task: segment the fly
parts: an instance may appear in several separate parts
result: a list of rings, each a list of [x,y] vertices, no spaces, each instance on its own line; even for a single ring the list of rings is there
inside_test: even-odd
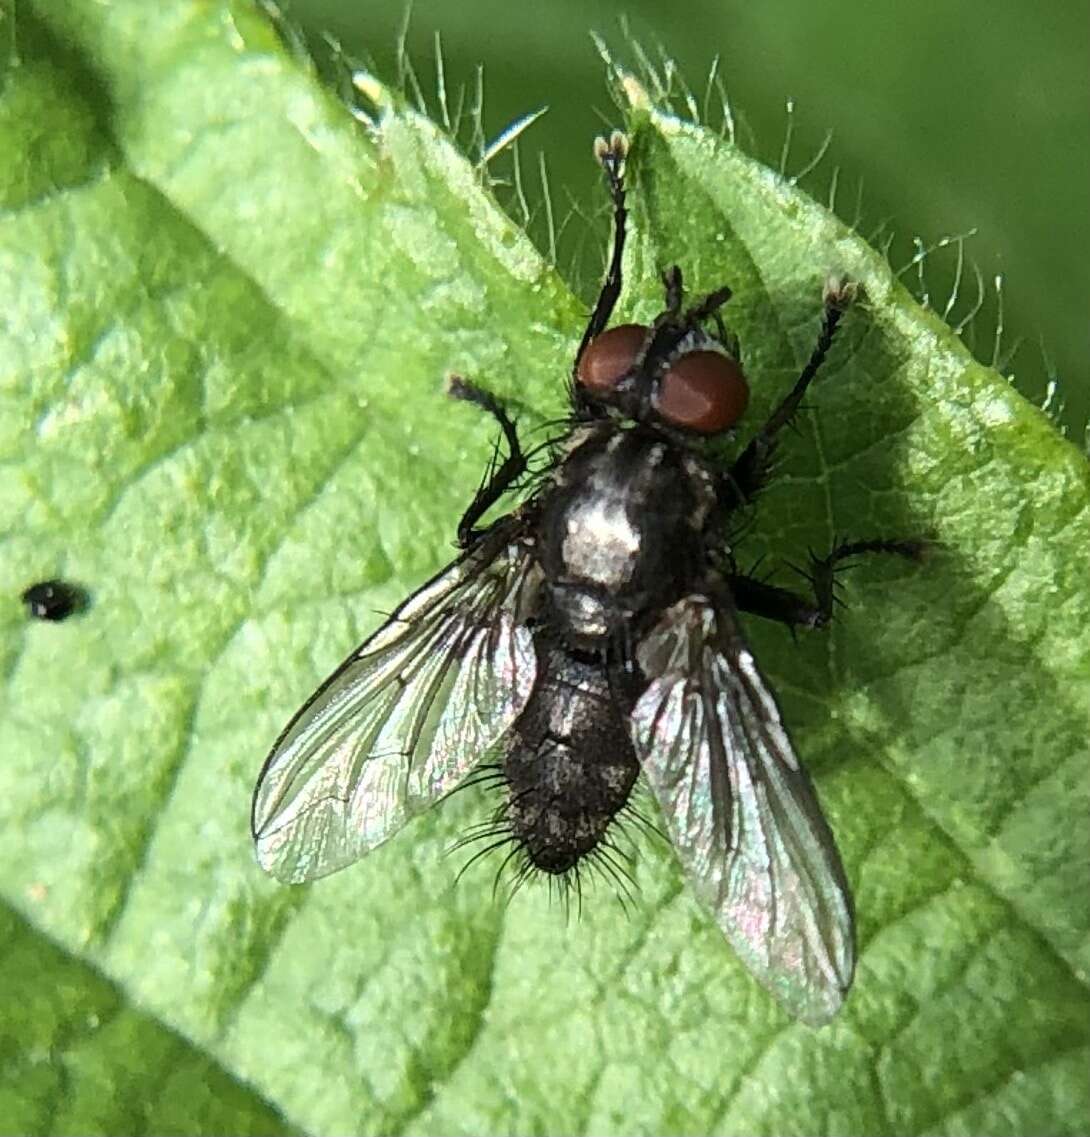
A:
[[[23,591],[21,599],[30,617],[44,621],[59,622],[84,610],[88,605],[89,599],[84,589],[77,585],[60,579],[51,579],[33,584]]]
[[[735,427],[750,395],[737,350],[720,317],[731,291],[724,286],[686,307],[680,268],[664,272],[665,307],[652,323],[608,326],[621,289],[626,223],[623,134],[594,146],[613,202],[613,244],[607,275],[573,362],[568,429],[550,445],[551,463],[510,513],[483,525],[486,513],[528,473],[528,460],[511,417],[492,395],[460,377],[450,381],[450,395],[475,404],[496,419],[509,453],[491,467],[458,526],[459,557],[417,592],[320,687],[278,738],[260,774],[253,801],[252,830],[261,867],[287,883],[313,880],[353,863],[453,789],[492,755],[505,800],[484,831],[521,858],[521,870],[563,877],[612,847],[608,836],[641,773],[658,802],[665,830],[697,896],[755,977],[796,1017],[816,1025],[835,1015],[852,981],[855,955],[851,896],[834,840],[739,623],[740,610],[801,628],[823,628],[832,617],[835,572],[847,559],[874,552],[917,558],[923,541],[841,541],[825,557],[810,556],[811,598],[740,572],[728,542],[731,519],[750,506],[767,479],[779,438],[827,356],[854,290],[841,282],[827,284],[818,342],[793,387],[726,470],[711,462],[703,442]]]

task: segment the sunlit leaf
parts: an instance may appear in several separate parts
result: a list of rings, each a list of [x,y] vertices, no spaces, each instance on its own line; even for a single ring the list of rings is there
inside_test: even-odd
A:
[[[1084,457],[892,280],[882,260],[810,201],[719,139],[644,107],[634,110],[629,312],[655,308],[658,271],[676,259],[696,290],[726,282],[759,416],[793,377],[815,335],[823,276],[838,270],[866,287],[741,557],[794,558],[838,534],[933,533],[945,546],[924,570],[870,564],[845,579],[848,610],[833,634],[793,645],[780,629],[749,625],[840,844],[856,898],[862,963],[844,1013],[820,1033],[789,1021],[743,969],[685,889],[668,848],[637,834],[639,906],[629,919],[601,886],[569,923],[541,888],[497,904],[487,867],[453,883],[460,861],[442,850],[490,805],[470,792],[442,805],[355,867],[307,889],[277,885],[254,864],[247,823],[251,785],[272,738],[315,684],[409,590],[450,557],[454,523],[491,451],[491,424],[441,395],[445,374],[456,370],[518,403],[527,427],[557,413],[583,312],[436,127],[372,84],[374,128],[355,120],[249,3],[36,0],[21,4],[0,98],[0,480],[3,710],[0,720],[0,885],[8,926],[0,1128],[13,1131],[480,1133],[1082,1133],[1088,1117],[1087,711],[1090,706],[1090,477]],[[29,582],[57,575],[85,584],[92,607],[64,624],[27,623],[17,597]]]

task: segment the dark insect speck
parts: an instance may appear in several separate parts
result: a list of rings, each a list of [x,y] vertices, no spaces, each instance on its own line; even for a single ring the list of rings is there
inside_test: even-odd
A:
[[[448,393],[491,414],[505,439],[456,529],[461,555],[418,591],[319,688],[278,738],[261,771],[253,799],[252,830],[261,867],[288,883],[320,878],[362,857],[459,785],[488,782],[502,791],[494,813],[465,838],[514,862],[516,886],[534,873],[578,885],[585,866],[623,882],[627,872],[611,834],[641,777],[657,801],[662,825],[698,898],[754,975],[799,1019],[820,1024],[837,1012],[852,981],[855,955],[851,899],[836,845],[783,723],[776,701],[744,638],[739,611],[799,629],[822,629],[832,618],[837,571],[872,552],[918,559],[926,544],[917,540],[834,540],[826,555],[811,554],[807,576],[812,596],[782,588],[739,568],[733,543],[770,476],[775,450],[833,344],[855,289],[835,279],[825,283],[821,331],[792,388],[728,464],[708,442],[731,438],[750,401],[739,346],[720,316],[732,292],[723,286],[687,305],[679,266],[665,268],[663,310],[649,323],[608,326],[620,292],[627,216],[623,178],[627,141],[617,134],[595,145],[613,202],[614,240],[606,279],[577,350],[569,381],[570,417],[556,435],[527,453],[506,410],[494,396],[462,378],[451,378]],[[521,495],[514,509],[488,523],[487,513],[512,490]]]
[[[58,579],[53,579],[36,583],[25,589],[21,596],[29,616],[35,619],[54,622],[60,622],[82,611],[87,607],[89,600],[86,592],[81,586]]]

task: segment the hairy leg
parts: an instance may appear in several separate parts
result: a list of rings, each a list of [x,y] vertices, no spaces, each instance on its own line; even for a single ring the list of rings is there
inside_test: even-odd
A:
[[[797,414],[808,387],[817,375],[829,352],[844,313],[854,297],[854,285],[831,279],[826,285],[824,297],[824,315],[818,339],[806,364],[791,390],[748,444],[725,477],[722,492],[730,506],[736,506],[752,500],[766,480],[779,434]]]
[[[623,177],[624,160],[627,153],[627,139],[621,132],[614,132],[608,141],[600,137],[595,140],[595,156],[603,168],[613,207],[613,237],[611,257],[606,276],[579,346],[573,366],[573,377],[577,374],[580,361],[591,341],[605,329],[611,317],[622,287],[622,262],[626,236],[627,218]]]
[[[836,544],[829,554],[821,558],[811,553],[808,571],[803,574],[811,584],[812,597],[769,584],[750,575],[739,573],[728,574],[726,578],[736,604],[740,610],[785,624],[793,630],[798,627],[811,629],[824,627],[830,622],[837,599],[835,595],[836,573],[852,566],[847,563],[853,558],[875,553],[889,554],[919,562],[932,545],[929,541],[917,539],[874,539],[861,541],[843,541]]]
[[[481,518],[527,469],[527,460],[520,444],[514,423],[495,396],[458,376],[452,376],[448,383],[448,393],[451,397],[478,405],[497,420],[508,446],[508,456],[497,466],[498,450],[473,500],[458,523],[457,539],[460,546],[466,548],[473,544],[484,531],[477,527]]]

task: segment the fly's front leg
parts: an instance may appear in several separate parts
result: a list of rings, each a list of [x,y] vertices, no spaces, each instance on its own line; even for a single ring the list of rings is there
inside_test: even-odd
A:
[[[606,276],[576,354],[572,372],[572,396],[578,405],[580,387],[576,379],[581,359],[591,341],[605,329],[612,315],[622,287],[622,264],[627,228],[626,194],[623,180],[624,162],[628,147],[627,137],[622,133],[615,130],[608,141],[600,137],[595,140],[594,153],[605,174],[607,186],[613,206],[613,234],[611,258]]]
[[[844,313],[854,298],[856,290],[854,284],[831,278],[826,284],[824,294],[824,317],[818,339],[806,364],[791,390],[742,452],[725,477],[722,492],[732,507],[751,501],[766,481],[780,430],[792,422],[799,409],[808,387],[817,375],[829,352]]]
[[[452,376],[448,382],[448,394],[454,398],[473,403],[491,414],[498,422],[508,446],[508,456],[497,466],[499,447],[473,500],[459,522],[457,530],[457,542],[463,549],[472,545],[484,531],[476,526],[482,517],[517,480],[527,469],[527,459],[521,448],[514,422],[494,396],[460,377]]]
[[[849,567],[852,558],[874,553],[898,556],[919,562],[933,543],[917,539],[874,539],[862,541],[840,541],[827,556],[819,557],[811,552],[808,571],[798,570],[809,582],[813,593],[812,599],[790,590],[771,585],[750,575],[737,573],[729,574],[726,578],[738,609],[784,624],[793,630],[799,627],[810,629],[825,627],[831,621],[835,605],[840,602],[835,593],[837,573]]]

